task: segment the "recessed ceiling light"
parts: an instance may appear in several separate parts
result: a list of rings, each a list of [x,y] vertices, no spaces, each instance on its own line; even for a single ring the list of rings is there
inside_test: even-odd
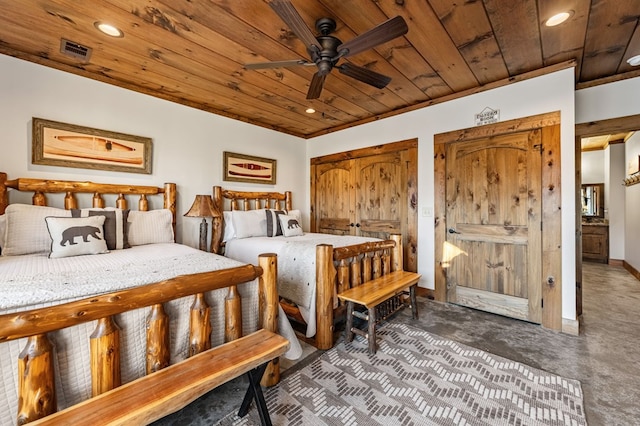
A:
[[[567,11],[565,12],[561,12],[557,14],[554,15],[545,21],[545,25],[549,27],[556,26],[564,22],[569,19],[572,15],[574,11]]]
[[[103,33],[112,37],[123,37],[124,35],[122,31],[118,28],[110,24],[104,22],[98,21],[94,23],[94,25],[97,29]]]
[[[314,109],[310,107],[311,108],[307,108],[306,110],[306,113],[312,114],[316,112],[315,109]]]
[[[631,58],[627,59],[627,63],[632,66],[639,66],[640,64],[640,55],[635,55],[637,56],[629,57]]]

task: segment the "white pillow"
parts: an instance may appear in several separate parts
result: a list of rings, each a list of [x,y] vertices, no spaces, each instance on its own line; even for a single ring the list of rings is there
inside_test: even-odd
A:
[[[6,214],[0,215],[0,256],[2,253],[2,247],[4,247],[4,243],[6,231],[6,215],[4,215]]]
[[[232,215],[232,211],[223,211],[223,219],[224,225],[223,223],[224,230],[223,237],[222,241],[225,242],[230,240],[236,238],[236,234],[233,225]]]
[[[113,250],[130,248],[128,240],[128,230],[127,221],[129,210],[113,208],[89,208],[87,209],[72,209],[71,212],[72,217],[84,217],[101,215],[105,217],[104,228],[104,233],[108,249]]]
[[[298,219],[291,215],[279,215],[279,218],[284,236],[287,237],[298,236],[303,235],[303,231]]]
[[[172,223],[173,216],[170,210],[166,209],[158,209],[160,210],[142,211],[130,210],[128,217],[128,241],[130,246],[134,246],[147,244],[166,243],[174,242],[174,235]]]
[[[51,241],[45,220],[47,216],[66,217],[71,217],[71,212],[67,210],[52,207],[36,206],[25,204],[10,204],[6,209],[5,214],[6,218],[5,243],[3,247],[3,255],[20,255],[36,253],[49,253],[51,246]]]
[[[259,209],[257,210],[252,210],[244,211],[236,210],[232,211],[232,217],[233,225],[237,238],[258,237],[263,236],[267,236],[267,231],[265,209]]]
[[[82,255],[108,253],[107,244],[104,235],[103,227],[105,220],[105,216],[95,216],[74,218],[66,217],[46,217],[45,219],[51,239],[51,251],[48,258],[59,258]]]

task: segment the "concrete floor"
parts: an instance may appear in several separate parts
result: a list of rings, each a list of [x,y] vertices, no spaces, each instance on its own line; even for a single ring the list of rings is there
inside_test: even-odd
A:
[[[391,321],[402,321],[441,336],[541,369],[581,381],[584,394],[587,421],[590,426],[628,425],[640,425],[640,332],[637,323],[640,301],[640,282],[621,267],[590,263],[585,263],[583,267],[583,319],[579,336],[572,336],[544,329],[537,325],[494,315],[454,305],[435,302],[419,297],[420,319],[414,322],[408,309],[398,315]],[[246,387],[243,377],[211,392],[182,410],[157,422],[157,425],[210,425],[239,406]],[[282,372],[282,377],[319,355],[319,351],[309,350],[305,359],[296,364],[283,362],[283,366],[290,368]]]

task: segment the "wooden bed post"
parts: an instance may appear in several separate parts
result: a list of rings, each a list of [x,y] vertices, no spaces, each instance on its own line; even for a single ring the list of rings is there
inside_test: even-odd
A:
[[[318,349],[325,350],[330,349],[333,345],[333,332],[334,328],[333,321],[333,295],[335,292],[335,282],[336,270],[333,263],[333,246],[326,244],[318,244],[316,252],[316,277],[317,281],[316,298],[317,322],[316,327],[316,344]]]
[[[277,288],[277,256],[271,252],[259,255],[258,261],[259,265],[262,269],[262,274],[259,279],[259,307],[260,319],[259,326],[269,331],[278,333],[279,299]],[[279,358],[276,358],[269,363],[262,378],[261,384],[268,387],[273,386],[278,383],[280,379]]]
[[[7,178],[7,174],[3,172],[0,172],[0,214],[4,214],[5,210],[8,205],[8,193],[6,185]]]
[[[391,267],[392,271],[403,270],[403,255],[402,238],[402,234],[391,234],[390,237],[396,244],[391,253]]]
[[[212,220],[212,226],[211,251],[213,253],[220,254],[220,249],[222,241],[223,235],[223,227],[225,226],[223,216],[223,203],[222,188],[219,186],[213,186],[213,204],[220,216],[219,218],[214,217]]]
[[[177,191],[175,183],[165,183],[164,188],[164,208],[169,209],[171,212],[173,217],[172,222],[174,234],[175,236],[176,228],[176,199]]]
[[[45,333],[28,337],[26,345],[18,358],[18,390],[19,394],[17,424],[21,425],[39,419],[55,412],[57,408],[54,380],[53,353],[53,347]]]

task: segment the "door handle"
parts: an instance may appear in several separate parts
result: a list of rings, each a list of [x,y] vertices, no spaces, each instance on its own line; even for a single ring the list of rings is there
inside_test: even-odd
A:
[[[461,233],[457,231],[453,228],[449,228],[448,231],[451,234],[459,234]]]
[[[357,223],[355,226],[358,228],[361,226],[360,223]]]
[[[350,223],[349,225],[350,227],[354,227],[354,223]]]

